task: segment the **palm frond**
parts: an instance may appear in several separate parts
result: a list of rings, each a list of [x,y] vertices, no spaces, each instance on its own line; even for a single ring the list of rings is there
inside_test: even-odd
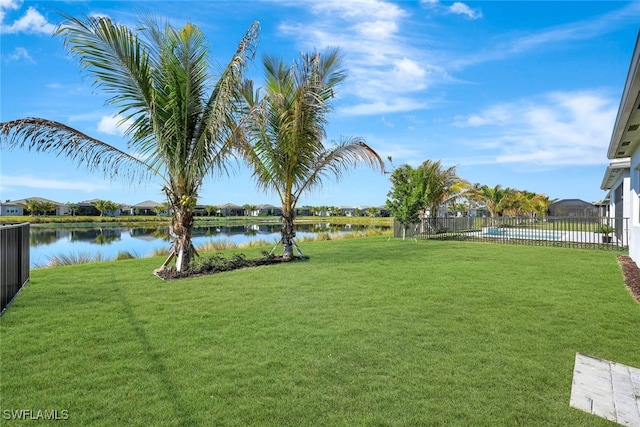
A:
[[[323,183],[321,178],[328,177],[339,180],[343,177],[344,173],[356,167],[361,163],[374,170],[384,171],[384,162],[374,150],[366,144],[364,140],[358,137],[350,137],[342,140],[332,148],[323,150],[317,154],[316,160],[310,169],[310,173],[298,180],[294,195],[296,200],[304,193],[312,190]]]
[[[136,178],[140,179],[154,172],[145,162],[104,142],[91,137],[77,130],[58,122],[39,118],[26,118],[0,123],[0,147],[9,149],[18,148],[24,148],[38,152],[51,153],[62,155],[78,165],[91,170],[98,170],[108,177],[122,177],[131,180]]]
[[[148,46],[139,39],[128,27],[114,24],[108,17],[87,17],[86,22],[74,17],[66,16],[67,20],[61,24],[56,33],[63,36],[64,46],[73,55],[77,57],[81,66],[94,76],[94,85],[113,95],[107,102],[120,107],[117,113],[131,121],[142,114],[149,113],[153,98],[152,58],[149,54]],[[128,133],[135,129],[129,128]]]

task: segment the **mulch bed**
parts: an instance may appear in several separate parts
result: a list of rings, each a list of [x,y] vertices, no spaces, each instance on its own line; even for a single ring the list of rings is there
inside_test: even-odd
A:
[[[634,298],[640,303],[640,269],[634,261],[628,256],[623,256],[621,255],[617,257],[619,265],[621,266],[625,284]]]
[[[266,255],[260,258],[250,259],[246,259],[241,253],[229,259],[224,259],[216,256],[209,258],[212,262],[205,262],[186,271],[178,272],[175,267],[169,267],[162,269],[155,270],[153,274],[164,280],[171,280],[195,277],[214,274],[246,268],[290,262],[308,260],[308,258],[302,258],[295,256],[291,259],[285,260],[282,256]]]

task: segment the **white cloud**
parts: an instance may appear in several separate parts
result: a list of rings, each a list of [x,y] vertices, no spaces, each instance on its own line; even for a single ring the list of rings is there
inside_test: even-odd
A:
[[[625,21],[636,22],[640,17],[640,2],[631,2],[625,6],[612,12],[591,19],[560,25],[522,36],[514,37],[508,34],[503,35],[499,40],[506,40],[481,51],[452,60],[452,66],[458,68],[500,59],[526,52],[549,45],[559,46],[563,41],[589,40],[618,29]]]
[[[473,20],[478,19],[482,17],[482,12],[476,9],[473,9],[467,5],[461,2],[454,2],[448,9],[450,13],[461,15],[464,15]]]
[[[418,101],[408,98],[398,97],[393,99],[365,102],[353,105],[344,105],[337,109],[337,113],[345,115],[366,115],[392,113],[410,111],[425,108],[427,105]]]
[[[69,181],[50,179],[37,178],[30,176],[13,176],[1,175],[0,179],[2,182],[3,190],[5,190],[9,187],[46,189],[51,190],[76,190],[88,192],[101,191],[111,189],[111,186],[103,182],[89,182],[85,180],[79,181],[77,180]]]
[[[99,132],[111,135],[116,135],[123,136],[126,128],[126,124],[121,124],[122,118],[121,116],[102,116],[98,124],[97,129]]]
[[[459,15],[463,15],[472,20],[482,18],[482,12],[478,9],[474,9],[464,3],[460,2],[455,2],[450,6],[446,6],[440,3],[439,0],[420,0],[420,4],[428,8],[437,12],[443,13],[447,13]]]
[[[49,23],[45,17],[33,7],[29,7],[24,15],[10,24],[5,24],[4,20],[6,16],[6,11],[11,9],[18,10],[23,2],[7,0],[2,0],[0,3],[0,34],[31,33],[40,33],[50,35],[55,31],[55,25]]]
[[[18,62],[23,61],[28,63],[35,64],[35,62],[26,49],[21,47],[16,47],[12,53],[5,54],[1,55],[4,62]]]
[[[400,37],[400,27],[404,31],[409,13],[397,4],[378,0],[354,1],[312,2],[311,10],[316,16],[313,22],[291,24],[283,23],[279,28],[285,35],[296,37],[306,50],[319,49],[332,46],[339,46],[345,58],[349,77],[339,94],[349,97],[354,96],[358,98],[356,106],[341,108],[343,114],[380,114],[392,112],[410,111],[422,108],[427,104],[424,95],[415,100],[410,99],[418,95],[437,81],[450,80],[445,69],[428,61],[425,46],[415,47],[416,41]]]
[[[475,138],[472,149],[497,151],[491,161],[501,163],[516,163],[552,166],[602,164],[606,163],[605,153],[608,146],[618,106],[614,99],[607,97],[596,91],[584,91],[580,92],[555,92],[546,94],[534,100],[526,100],[495,105],[481,112],[464,117],[456,117],[455,124],[461,127],[481,129],[481,137]]]

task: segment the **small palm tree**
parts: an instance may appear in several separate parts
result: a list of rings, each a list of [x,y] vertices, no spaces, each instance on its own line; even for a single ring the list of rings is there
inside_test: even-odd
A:
[[[27,199],[24,204],[23,202],[18,205],[20,206],[25,210],[29,212],[30,216],[34,216],[38,215],[41,211],[41,202],[35,199]]]
[[[455,166],[444,169],[439,161],[426,160],[418,167],[418,171],[424,183],[424,196],[426,207],[430,212],[430,216],[436,217],[438,211],[443,205],[454,201],[470,188],[470,184],[457,176]]]
[[[218,206],[210,205],[206,205],[205,208],[206,211],[208,215],[209,216],[213,215],[211,214],[218,211]]]
[[[100,212],[100,216],[104,216],[105,213],[110,211],[114,211],[118,206],[116,203],[108,200],[98,200],[93,203],[93,204],[96,209]]]
[[[495,217],[501,214],[506,201],[506,197],[509,193],[508,189],[503,189],[501,185],[497,185],[494,187],[490,187],[486,185],[475,184],[472,189],[468,193],[466,197],[484,204],[491,217]]]
[[[270,56],[265,57],[263,62],[266,78],[266,92],[262,100],[251,83],[246,84],[244,92],[250,112],[244,151],[259,187],[266,191],[274,191],[279,196],[282,208],[282,241],[284,248],[283,259],[291,259],[293,255],[294,221],[296,205],[301,195],[321,185],[323,177],[330,175],[338,179],[345,171],[361,162],[373,168],[384,170],[384,164],[376,152],[368,146],[362,138],[354,137],[345,139],[330,147],[326,147],[323,142],[326,136],[327,115],[331,110],[331,101],[337,87],[345,78],[338,50],[332,49],[322,53],[302,54],[301,59],[291,66]]]
[[[79,203],[67,202],[66,205],[69,209],[71,211],[71,215],[74,216],[76,215],[74,214],[78,211],[79,207]]]
[[[171,232],[174,237],[170,254],[163,268],[176,256],[176,270],[185,271],[196,252],[192,242],[193,217],[197,198],[205,177],[226,170],[226,161],[232,153],[237,123],[242,116],[237,101],[247,62],[253,57],[259,26],[257,22],[252,24],[240,43],[230,62],[213,83],[209,69],[208,50],[203,33],[190,22],[181,29],[176,29],[167,23],[162,25],[152,18],[143,19],[141,28],[133,29],[113,23],[108,17],[88,17],[85,21],[69,17],[56,32],[64,37],[64,46],[79,58],[80,65],[94,77],[96,85],[113,96],[107,102],[117,107],[117,114],[121,116],[120,125],[126,125],[130,154],[58,122],[37,118],[20,119],[0,124],[1,145],[60,154],[90,169],[102,170],[106,175],[130,178],[159,177],[173,212]]]

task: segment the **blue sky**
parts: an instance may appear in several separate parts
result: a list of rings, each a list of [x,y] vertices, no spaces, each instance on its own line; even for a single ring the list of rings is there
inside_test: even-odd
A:
[[[136,25],[142,10],[166,18],[177,28],[190,21],[203,29],[209,42],[213,69],[227,63],[242,36],[255,19],[261,23],[258,57],[249,72],[261,86],[260,58],[267,53],[291,61],[302,52],[338,46],[344,55],[348,78],[340,88],[327,129],[328,142],[347,136],[361,136],[384,158],[392,155],[395,166],[407,163],[416,166],[428,159],[441,160],[446,167],[455,165],[459,176],[471,182],[543,193],[552,199],[577,198],[598,202],[606,194],[599,188],[608,162],[606,153],[640,23],[640,2],[597,1],[501,1],[477,2],[345,0],[312,1],[127,1],[34,1],[0,0],[1,85],[0,122],[29,116],[57,120],[118,147],[126,147],[106,98],[65,52],[60,38],[51,36],[63,13],[75,16],[105,14],[121,24]],[[81,169],[57,156],[17,150],[1,152],[0,200],[39,196],[65,203],[99,198],[133,204],[149,199],[163,201],[158,181],[134,186],[126,182],[105,180],[100,174]],[[389,177],[360,167],[346,174],[340,182],[326,181],[323,187],[304,197],[299,205],[383,205],[390,187]],[[239,204],[277,203],[277,196],[257,191],[248,170],[240,162],[229,177],[214,177],[205,181],[198,203],[217,205],[228,202]]]

